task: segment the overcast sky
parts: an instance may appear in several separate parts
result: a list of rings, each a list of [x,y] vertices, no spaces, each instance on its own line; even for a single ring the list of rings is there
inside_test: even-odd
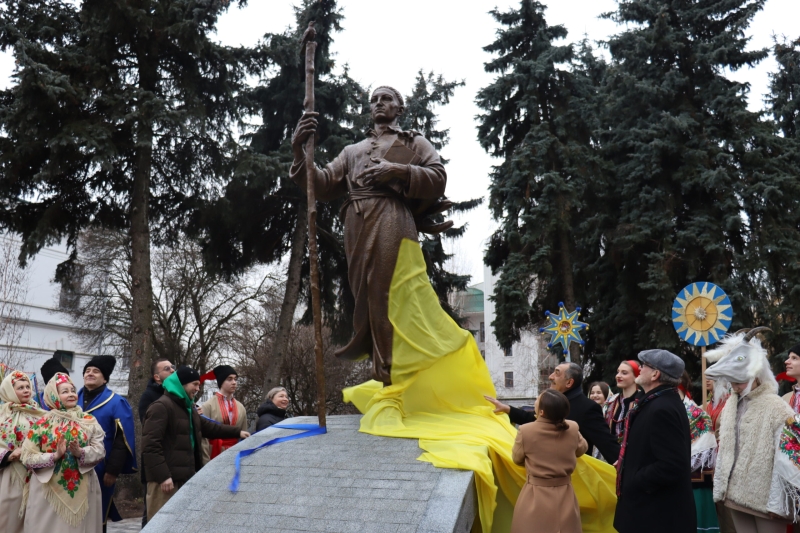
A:
[[[366,86],[391,85],[408,95],[418,70],[433,71],[449,80],[465,80],[466,86],[458,89],[450,104],[440,111],[440,127],[450,128],[451,140],[442,155],[449,159],[447,196],[458,201],[487,195],[488,175],[493,162],[477,142],[475,116],[480,112],[474,103],[477,91],[492,80],[483,70],[483,64],[491,58],[481,49],[493,40],[497,26],[488,12],[496,7],[503,11],[518,5],[520,1],[468,0],[461,2],[441,0],[406,0],[399,2],[368,0],[339,0],[345,17],[343,23],[344,31],[335,36],[334,48],[339,65],[349,64],[351,76]],[[249,0],[249,5],[242,10],[233,8],[219,20],[218,35],[222,43],[232,45],[254,45],[265,33],[282,31],[295,23],[292,0]],[[601,13],[614,10],[615,0],[539,0],[548,6],[546,16],[549,24],[564,24],[569,31],[568,42],[578,41],[585,34],[592,40],[600,40],[625,29],[598,17]],[[758,14],[750,28],[751,48],[770,47],[773,35],[799,38],[800,0],[767,0],[764,10]],[[459,271],[472,274],[474,284],[483,280],[482,256],[485,243],[496,226],[485,205],[466,215],[469,231],[452,246],[457,255],[454,266]],[[751,83],[750,108],[760,109],[769,82],[768,73],[775,70],[775,61],[769,58],[756,67],[730,74],[734,79]],[[8,86],[14,61],[7,55],[0,55],[0,85]]]

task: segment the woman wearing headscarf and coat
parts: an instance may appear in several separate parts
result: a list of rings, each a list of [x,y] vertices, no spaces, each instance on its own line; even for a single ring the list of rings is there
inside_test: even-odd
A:
[[[29,492],[29,480],[31,474],[21,462],[22,445],[33,424],[45,414],[33,398],[33,388],[29,377],[24,372],[10,371],[0,385],[0,398],[3,402],[0,406],[0,496],[0,530],[4,533],[19,533],[23,532],[25,509]]]
[[[766,351],[754,335],[765,328],[755,328],[746,333],[739,333],[726,337],[717,349],[706,352],[706,358],[714,363],[706,372],[707,377],[718,382],[714,385],[724,390],[729,382],[732,391],[720,416],[719,446],[714,477],[714,500],[730,508],[736,533],[785,533],[790,512],[782,513],[771,505],[771,493],[774,483],[774,464],[778,440],[783,430],[786,420],[794,414],[790,407],[777,395],[778,385],[771,371]]]
[[[78,405],[78,393],[69,375],[58,373],[48,382],[43,394],[45,403],[51,409],[32,426],[23,445],[22,463],[34,473],[30,479],[30,490],[24,524],[25,532],[72,533],[98,533],[102,531],[101,487],[93,467],[105,458],[104,431],[92,415],[84,413]]]

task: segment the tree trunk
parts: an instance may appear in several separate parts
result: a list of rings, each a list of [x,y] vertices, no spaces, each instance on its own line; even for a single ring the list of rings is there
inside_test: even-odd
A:
[[[149,225],[149,201],[153,156],[153,125],[149,113],[140,108],[137,129],[137,148],[130,208],[130,225],[131,263],[130,267],[132,312],[131,323],[131,355],[129,363],[128,397],[131,404],[135,405],[143,393],[150,375],[150,368],[153,358],[153,293],[151,269],[151,249]],[[138,53],[139,87],[142,92],[153,94],[157,84],[156,45],[154,38],[141,44],[142,48]],[[134,416],[136,450],[141,450],[141,425],[138,416]]]
[[[287,271],[287,277],[285,293],[280,312],[276,334],[271,349],[268,354],[263,390],[265,394],[272,388],[280,385],[280,374],[283,364],[283,358],[286,351],[293,324],[301,286],[301,273],[302,261],[305,249],[307,221],[307,204],[301,200],[298,206],[297,221],[293,232],[289,263]]]
[[[564,304],[568,312],[574,311],[576,306],[574,288],[574,281],[572,269],[571,251],[569,210],[563,198],[559,198],[560,215],[560,219],[558,227],[559,249],[560,260],[562,269],[562,291]],[[581,351],[581,346],[576,343],[571,343],[569,347],[570,357],[571,361],[581,364],[582,360]]]

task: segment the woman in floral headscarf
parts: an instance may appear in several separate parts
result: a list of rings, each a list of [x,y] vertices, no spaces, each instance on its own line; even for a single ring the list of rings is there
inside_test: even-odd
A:
[[[22,533],[23,523],[28,492],[30,473],[20,461],[23,442],[32,426],[44,413],[34,401],[30,379],[24,372],[12,371],[2,381],[0,385],[0,424],[0,494],[2,494],[2,503],[0,507],[0,531],[7,533]]]
[[[67,374],[57,373],[48,383],[44,391],[44,402],[51,410],[33,424],[23,445],[22,463],[34,471],[30,481],[30,492],[24,524],[25,531],[69,533],[100,533],[102,529],[101,495],[99,483],[93,467],[104,458],[105,452],[103,444],[104,432],[94,417],[83,413],[81,408],[77,406],[78,396],[73,383]]]

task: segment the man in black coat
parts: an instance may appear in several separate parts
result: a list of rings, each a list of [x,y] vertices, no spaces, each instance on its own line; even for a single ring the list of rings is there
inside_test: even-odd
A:
[[[551,388],[563,393],[568,399],[570,403],[570,412],[566,419],[575,421],[578,425],[581,434],[587,442],[590,450],[595,445],[604,458],[610,463],[616,463],[620,450],[620,446],[612,436],[608,425],[605,421],[600,405],[588,398],[582,391],[583,373],[582,369],[577,363],[561,363],[550,376]],[[535,413],[523,410],[504,404],[487,395],[486,399],[495,406],[495,413],[503,412],[508,414],[511,422],[519,425],[535,421]]]
[[[141,424],[144,424],[145,415],[150,405],[161,397],[164,391],[162,384],[164,380],[175,371],[175,367],[168,359],[162,358],[157,358],[151,365],[151,378],[148,383],[146,388],[141,397],[138,406],[138,412]],[[141,481],[147,488],[146,475],[142,456]],[[142,527],[146,526],[147,520],[146,501],[142,521]]]
[[[676,388],[685,365],[679,357],[665,350],[646,350],[637,355],[643,366],[636,382],[644,390],[629,411],[629,423],[618,464],[618,498],[614,526],[619,533],[696,533],[696,513],[691,481],[691,441],[688,415]]]

